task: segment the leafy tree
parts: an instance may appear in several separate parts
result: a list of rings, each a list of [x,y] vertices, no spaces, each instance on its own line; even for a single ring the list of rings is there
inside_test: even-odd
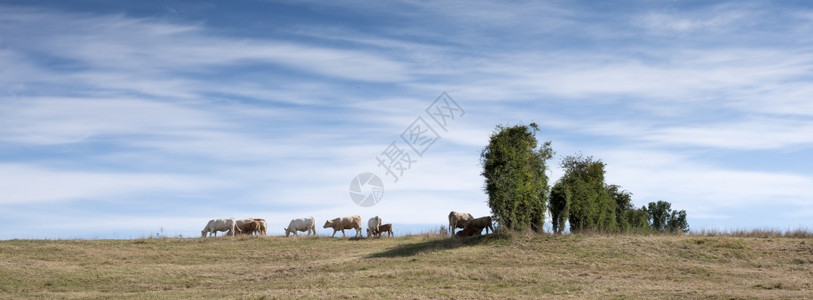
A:
[[[485,190],[489,196],[488,203],[497,222],[507,228],[518,230],[530,228],[538,232],[543,230],[544,219],[549,189],[546,161],[552,157],[553,152],[549,141],[539,145],[535,135],[540,130],[534,122],[530,126],[518,125],[511,127],[499,125],[491,135],[489,144],[481,151],[482,174],[485,178]]]
[[[561,165],[566,172],[560,181],[569,191],[570,197],[569,221],[572,231],[587,230],[603,230],[612,231],[617,230],[616,203],[608,191],[604,182],[605,164],[599,160],[595,160],[591,157],[573,156],[567,156],[562,160]]]
[[[633,211],[634,207],[632,203],[632,193],[621,189],[621,187],[617,185],[608,185],[606,189],[610,196],[614,201],[616,205],[615,216],[619,231],[626,232],[631,230],[631,223],[628,214],[629,211]]]
[[[565,223],[569,217],[570,203],[571,199],[570,190],[561,182],[554,185],[551,191],[549,208],[551,213],[552,221],[552,229],[554,234],[561,234],[564,229]]]
[[[646,208],[647,213],[649,216],[649,222],[652,230],[658,232],[685,233],[689,231],[689,227],[685,210],[671,210],[671,203],[664,201],[659,201],[657,202],[650,202]]]
[[[626,213],[627,219],[630,225],[631,231],[650,231],[651,229],[649,222],[650,217],[647,210],[647,206],[642,206],[641,208],[628,210]]]
[[[650,202],[647,208],[647,212],[650,218],[650,225],[652,229],[656,231],[661,232],[665,231],[667,226],[667,222],[669,219],[671,208],[671,203],[664,201],[660,201],[656,202]]]
[[[667,223],[667,227],[670,233],[687,233],[689,230],[689,226],[686,219],[686,214],[685,210],[676,211],[675,209],[671,214]]]

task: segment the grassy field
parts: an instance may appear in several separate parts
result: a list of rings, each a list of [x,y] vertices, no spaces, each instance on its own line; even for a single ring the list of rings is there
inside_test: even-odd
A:
[[[352,297],[371,298],[733,298],[813,298],[813,238],[783,237],[600,235],[495,235],[463,239],[449,239],[431,235],[354,240],[334,238],[230,237],[202,239],[76,240],[16,240],[0,242],[0,298],[302,298]]]

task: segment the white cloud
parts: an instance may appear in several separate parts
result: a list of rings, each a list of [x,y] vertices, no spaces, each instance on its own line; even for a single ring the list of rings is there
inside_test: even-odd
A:
[[[784,172],[773,172],[730,169],[701,162],[694,156],[673,154],[662,150],[617,149],[609,151],[604,151],[601,158],[607,165],[607,182],[621,185],[634,193],[634,198],[647,202],[662,200],[671,201],[675,207],[689,211],[700,208],[702,213],[719,212],[736,207],[746,207],[750,205],[811,205],[804,195],[809,186],[813,185],[813,179],[809,176]],[[702,207],[714,208],[703,212]]]
[[[6,100],[1,103],[0,120],[0,139],[9,142],[40,145],[72,143],[94,136],[123,136],[144,134],[153,135],[168,134],[207,129],[227,130],[230,125],[211,113],[186,107],[182,104],[139,99],[119,99],[111,98],[103,99],[81,98],[27,98]]]
[[[17,204],[30,204],[42,202],[65,201],[71,201],[89,199],[95,199],[112,196],[134,194],[145,192],[166,191],[182,191],[199,190],[204,187],[213,188],[225,183],[199,177],[184,175],[148,173],[144,174],[117,172],[97,172],[49,169],[20,164],[7,164],[0,164],[0,189],[4,190],[0,205]]]
[[[759,11],[750,9],[748,4],[733,5],[731,4],[721,4],[716,6],[695,11],[651,12],[645,13],[644,15],[633,17],[631,23],[652,33],[659,34],[684,34],[702,32],[706,34],[713,33],[722,33],[730,31],[761,18]]]
[[[770,149],[784,149],[797,146],[806,146],[813,145],[813,124],[807,121],[776,118],[760,118],[745,121],[713,124],[706,124],[695,126],[677,126],[657,129],[642,138],[642,139],[679,146],[712,147],[726,149],[755,150]]]
[[[90,70],[65,71],[79,83],[106,89],[120,89],[161,96],[189,97],[199,82],[176,78],[178,73],[201,72],[209,68],[227,65],[254,64],[267,64],[273,66],[285,66],[314,74],[350,80],[384,82],[407,80],[410,76],[403,63],[368,51],[335,48],[276,40],[248,40],[232,39],[206,34],[202,25],[183,25],[147,19],[131,18],[119,15],[113,16],[99,16],[59,13],[44,11],[6,9],[0,18],[5,19],[2,29],[10,34],[4,40],[27,50],[43,52],[54,57],[87,66]],[[68,84],[64,78],[58,78],[59,83]],[[55,27],[63,28],[59,31],[47,30]]]

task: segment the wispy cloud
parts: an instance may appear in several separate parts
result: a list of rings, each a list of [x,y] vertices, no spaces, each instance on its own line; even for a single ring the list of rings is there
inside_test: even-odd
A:
[[[69,77],[52,78],[63,85],[76,84],[104,89],[121,90],[159,96],[188,97],[199,95],[200,87],[205,87],[199,77],[178,75],[206,74],[211,68],[229,66],[281,66],[311,74],[355,81],[390,82],[407,80],[410,76],[403,63],[371,52],[270,39],[264,40],[231,39],[208,34],[200,24],[178,24],[146,19],[132,18],[121,15],[108,16],[104,15],[70,14],[28,9],[5,8],[2,12],[4,42],[13,44],[21,51],[44,53],[48,59],[57,60],[65,67],[56,69]],[[48,28],[62,28],[56,32]]]
[[[632,24],[640,27],[652,33],[664,35],[675,34],[689,34],[698,32],[702,32],[706,33],[710,32],[718,34],[740,29],[744,23],[749,22],[754,19],[758,19],[762,17],[758,11],[748,9],[742,7],[746,5],[721,4],[710,9],[704,9],[699,11],[679,12],[674,10],[663,12],[650,12],[632,19]]]
[[[0,201],[0,205],[17,204],[29,204],[43,202],[72,201],[98,198],[103,197],[127,195],[144,191],[160,191],[197,190],[203,187],[215,187],[221,183],[203,178],[192,176],[157,174],[135,174],[127,172],[88,172],[69,170],[62,170],[34,167],[22,164],[0,164],[0,176],[3,180],[2,185],[4,194]]]

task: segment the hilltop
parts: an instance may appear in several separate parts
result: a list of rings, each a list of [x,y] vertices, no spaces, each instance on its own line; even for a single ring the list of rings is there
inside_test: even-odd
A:
[[[334,238],[232,237],[201,239],[160,238],[131,240],[13,240],[0,242],[0,298],[132,298],[137,297],[174,298],[226,297],[233,298],[324,298],[329,296],[375,298],[540,298],[699,298],[813,298],[813,239],[785,237],[769,238],[724,236],[614,235],[517,235],[484,236],[467,239],[451,239],[430,235],[355,240]]]

